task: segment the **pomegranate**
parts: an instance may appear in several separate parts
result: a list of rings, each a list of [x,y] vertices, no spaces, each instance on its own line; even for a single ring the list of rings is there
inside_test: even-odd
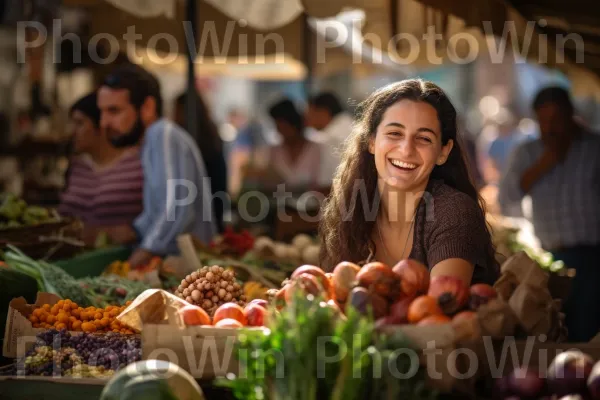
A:
[[[436,276],[431,279],[429,288],[428,295],[436,299],[444,314],[448,315],[452,315],[463,308],[467,303],[469,296],[469,291],[466,285],[461,279],[451,276]]]
[[[367,288],[372,292],[394,301],[399,295],[401,290],[399,277],[385,264],[378,262],[373,262],[362,267],[356,276],[357,281],[359,286]]]
[[[498,297],[498,294],[494,288],[487,284],[481,284],[475,284],[470,287],[470,294],[469,307],[473,310],[477,310],[481,306],[488,303],[489,301]]]
[[[261,326],[265,326],[268,318],[268,313],[266,309],[260,305],[256,304],[248,304],[244,309],[244,315],[247,321],[246,325],[256,327]]]
[[[402,296],[411,298],[428,293],[427,292],[429,287],[429,271],[426,266],[412,259],[409,259],[401,261],[393,267],[392,271],[399,276],[401,281],[401,286]]]
[[[318,281],[325,292],[329,293],[331,289],[331,284],[324,271],[318,267],[311,265],[304,265],[299,267],[292,273],[291,278],[293,280],[299,276],[303,274],[310,274],[318,278]]]

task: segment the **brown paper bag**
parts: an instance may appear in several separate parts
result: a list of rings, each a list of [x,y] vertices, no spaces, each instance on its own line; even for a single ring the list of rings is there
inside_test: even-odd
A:
[[[539,265],[526,254],[525,252],[521,251],[510,257],[506,262],[501,265],[501,274],[512,273],[516,278],[519,283],[524,282],[528,282],[539,281],[538,284],[547,287],[547,282],[549,278],[548,273],[541,269]]]
[[[477,317],[481,330],[481,336],[489,336],[496,339],[502,339],[508,336],[514,335],[518,323],[518,319],[513,310],[508,303],[500,299],[495,299],[484,305],[479,308],[477,313]]]
[[[156,324],[154,325],[166,324],[183,329],[185,326],[182,319],[179,314],[179,310],[190,304],[170,293],[160,289],[150,289],[145,291],[136,298],[133,303],[116,318],[122,323],[138,332],[141,332],[144,324]]]

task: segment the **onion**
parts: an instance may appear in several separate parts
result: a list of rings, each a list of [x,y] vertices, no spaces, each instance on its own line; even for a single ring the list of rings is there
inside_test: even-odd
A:
[[[593,367],[593,361],[590,356],[576,350],[571,350],[559,354],[555,358],[549,368],[547,376],[548,384],[550,392],[559,396],[563,396],[571,394],[582,393],[586,390],[587,381],[591,374]]]
[[[509,375],[509,386],[513,393],[521,397],[537,397],[541,392],[544,386],[544,382],[542,379],[538,370],[533,368],[526,368],[523,367],[517,368]]]
[[[600,362],[597,362],[594,366],[590,375],[587,381],[587,385],[589,393],[592,399],[596,400],[600,400]]]

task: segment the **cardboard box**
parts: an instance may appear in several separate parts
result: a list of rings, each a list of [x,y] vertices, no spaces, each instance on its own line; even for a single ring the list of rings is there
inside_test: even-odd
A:
[[[39,292],[35,304],[27,304],[26,300],[22,297],[13,299],[9,304],[9,307],[4,335],[3,346],[3,357],[14,358],[23,356],[34,344],[36,335],[44,329],[38,328],[34,328],[28,318],[35,309],[40,307],[45,304],[55,305],[61,299],[59,296],[49,293]]]
[[[189,327],[182,329],[168,324],[149,324],[142,327],[142,360],[155,359],[169,361],[175,363],[188,372],[196,379],[212,379],[225,376],[229,373],[237,373],[239,369],[239,364],[234,352],[236,342],[240,329],[231,328],[197,327]],[[261,330],[264,328],[244,328]]]

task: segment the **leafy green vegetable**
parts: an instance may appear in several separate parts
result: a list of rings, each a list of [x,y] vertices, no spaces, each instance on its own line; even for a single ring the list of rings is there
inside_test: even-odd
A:
[[[12,269],[27,274],[36,280],[38,285],[38,290],[41,291],[55,294],[64,298],[69,299],[81,306],[86,307],[91,305],[90,301],[85,291],[74,278],[58,266],[41,261],[36,261],[27,256],[15,247],[8,245],[9,251],[5,252],[4,257],[7,265]]]
[[[364,317],[351,308],[346,318],[341,317],[335,310],[319,299],[312,299],[309,294],[308,298],[297,297],[278,314],[272,312],[268,331],[245,330],[239,336],[235,352],[240,362],[241,370],[239,376],[232,376],[219,380],[217,384],[231,388],[237,399],[260,400],[322,400],[395,399],[399,398],[422,399],[433,399],[437,394],[425,387],[423,374],[418,365],[418,360],[411,358],[407,352],[395,352],[396,349],[412,349],[411,345],[401,333],[388,337],[376,334],[372,319]],[[411,372],[411,368],[417,369],[411,378],[398,379],[394,374]],[[397,369],[389,369],[388,365],[394,365]]]
[[[103,308],[112,305],[123,305],[128,301],[133,300],[144,291],[151,287],[143,282],[134,281],[114,275],[110,276],[91,277],[78,280],[81,287],[84,288],[93,306]]]

